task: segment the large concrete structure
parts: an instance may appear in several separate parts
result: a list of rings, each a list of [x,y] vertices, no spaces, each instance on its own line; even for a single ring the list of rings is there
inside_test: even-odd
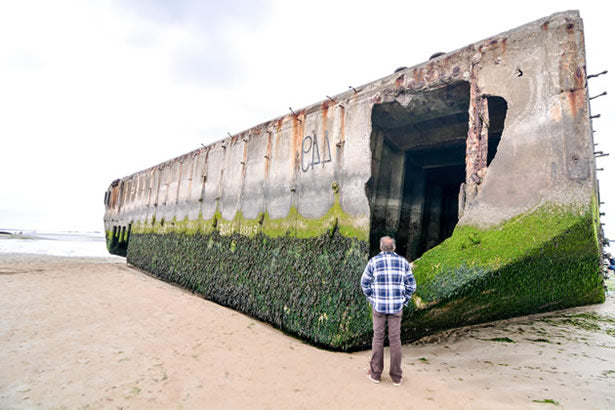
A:
[[[317,344],[339,349],[355,349],[369,344],[370,312],[357,284],[368,255],[376,253],[378,238],[385,233],[397,238],[398,252],[416,260],[417,293],[404,318],[403,335],[407,341],[438,329],[574,305],[599,302],[604,298],[599,270],[600,245],[595,168],[586,81],[583,28],[578,12],[562,12],[393,73],[393,74],[111,183],[105,197],[105,224],[110,252],[128,255],[128,262],[199,292],[206,297],[255,316]]]

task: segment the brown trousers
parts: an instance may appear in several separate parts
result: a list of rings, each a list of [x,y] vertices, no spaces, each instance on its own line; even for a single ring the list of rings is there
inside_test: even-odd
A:
[[[403,311],[393,314],[381,314],[372,309],[373,319],[373,329],[372,354],[370,364],[370,372],[373,377],[379,380],[384,367],[384,350],[385,326],[388,321],[388,336],[390,348],[390,370],[389,374],[394,382],[398,382],[402,377],[402,372],[401,365],[402,355],[400,331],[401,320]]]

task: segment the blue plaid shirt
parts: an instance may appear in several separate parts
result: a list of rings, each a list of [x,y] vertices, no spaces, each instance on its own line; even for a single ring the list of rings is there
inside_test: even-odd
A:
[[[377,312],[385,314],[393,314],[402,310],[403,306],[407,304],[416,289],[416,283],[409,263],[404,257],[400,256],[394,252],[382,252],[370,259],[361,277],[361,287],[363,292],[372,306]]]

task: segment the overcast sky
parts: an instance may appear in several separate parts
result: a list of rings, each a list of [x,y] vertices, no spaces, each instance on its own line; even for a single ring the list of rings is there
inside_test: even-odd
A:
[[[579,8],[585,24],[588,73],[614,69],[612,19],[603,2],[545,1],[478,2],[346,1],[176,1],[46,1],[0,1],[0,228],[51,230],[103,230],[103,196],[110,182],[227,136],[287,113],[289,105],[297,109],[391,73],[396,67],[420,64],[436,51],[450,51],[559,11]],[[603,115],[595,121],[597,149],[613,153],[599,160],[599,175],[607,235],[615,240],[615,173],[614,72],[590,81],[591,96],[607,90],[613,94],[592,101],[592,111]]]

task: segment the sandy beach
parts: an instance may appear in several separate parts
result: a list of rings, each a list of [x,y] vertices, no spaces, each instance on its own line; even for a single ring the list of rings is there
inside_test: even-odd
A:
[[[386,374],[379,385],[372,384],[366,376],[369,352],[345,353],[329,352],[312,347],[254,319],[215,304],[132,268],[119,258],[68,258],[2,253],[0,265],[0,408],[375,408],[463,408],[482,409],[531,408],[606,409],[615,407],[615,309],[612,297],[604,304],[524,317],[440,333],[403,347],[404,384],[397,389]]]

